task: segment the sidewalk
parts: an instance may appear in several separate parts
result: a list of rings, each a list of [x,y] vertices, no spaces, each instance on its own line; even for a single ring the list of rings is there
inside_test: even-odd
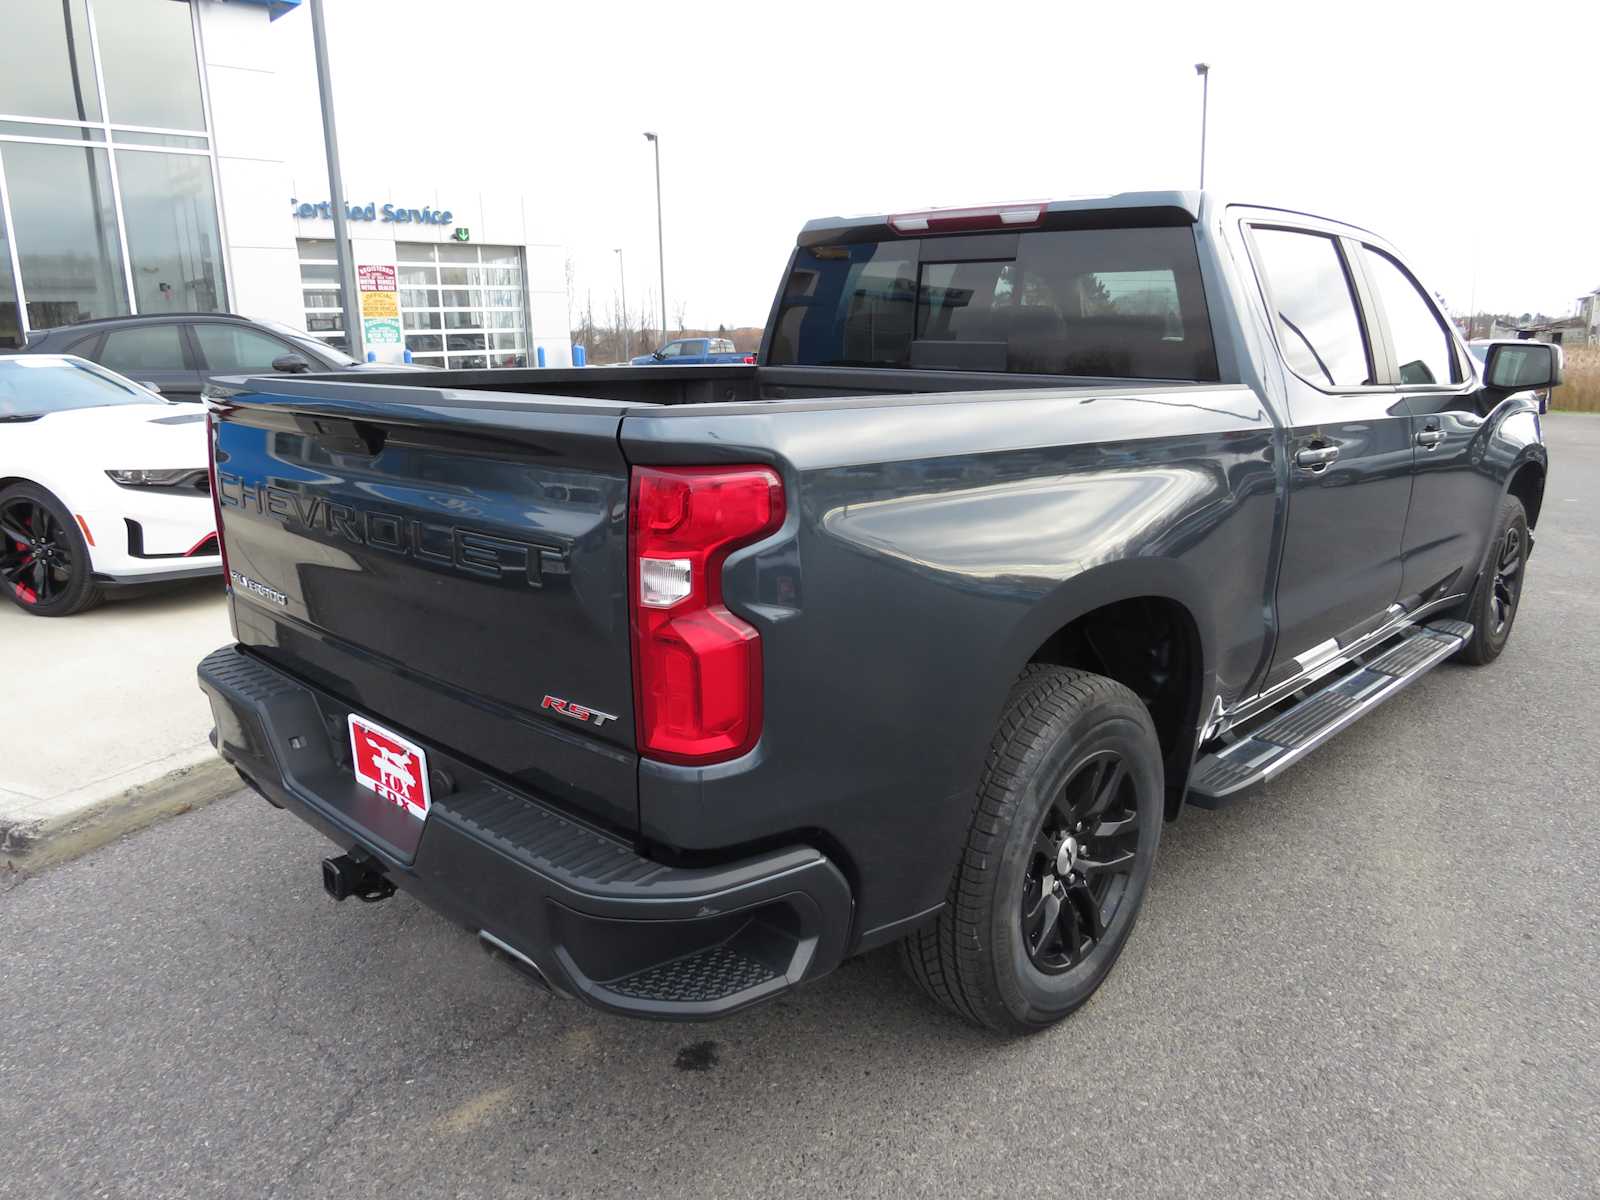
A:
[[[43,619],[26,615],[8,602],[0,602],[0,656],[8,679],[4,747],[0,760],[0,867],[32,868],[72,856],[168,813],[182,811],[238,789],[238,777],[216,757],[209,744],[210,710],[195,681],[195,663],[231,638],[220,580],[207,580],[162,590],[115,593],[100,608],[69,618]]]

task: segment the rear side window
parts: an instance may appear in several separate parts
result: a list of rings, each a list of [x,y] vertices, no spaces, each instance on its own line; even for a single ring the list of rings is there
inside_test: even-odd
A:
[[[273,359],[298,352],[286,344],[248,327],[201,322],[193,327],[209,371],[220,373],[262,373],[271,371]]]
[[[116,329],[107,333],[97,360],[103,365],[122,374],[134,377],[141,371],[186,371],[180,336],[180,327],[174,323]]]
[[[772,363],[787,364],[968,370],[1123,378],[1216,380],[1217,367],[1192,229],[1186,227],[986,234],[804,247],[797,251],[774,333]]]
[[[1303,378],[1323,387],[1352,387],[1372,384],[1372,374],[1353,291],[1335,239],[1323,235],[1282,229],[1255,228],[1252,234],[1275,314],[1282,351],[1290,368]]]
[[[1399,383],[1403,385],[1449,384],[1460,380],[1449,335],[1437,313],[1411,277],[1390,256],[1365,245],[1363,251],[1367,273],[1384,311],[1398,369]]]

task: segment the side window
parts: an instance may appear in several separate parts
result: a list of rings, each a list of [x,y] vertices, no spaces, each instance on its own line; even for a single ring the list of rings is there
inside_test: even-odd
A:
[[[676,341],[669,343],[661,349],[663,357],[679,357],[684,351],[684,343]]]
[[[705,356],[707,352],[706,342],[702,340],[696,340],[684,343],[684,353],[689,356]]]
[[[272,371],[272,360],[297,351],[285,343],[248,327],[204,321],[193,326],[208,370],[218,373],[264,373]]]
[[[1338,387],[1364,386],[1373,381],[1353,291],[1335,240],[1324,235],[1279,229],[1255,228],[1253,237],[1276,314],[1282,348],[1289,366],[1303,378],[1321,386]]]
[[[1459,381],[1460,373],[1456,366],[1449,336],[1435,310],[1410,276],[1389,256],[1370,247],[1363,247],[1366,270],[1384,310],[1402,385],[1446,384]]]
[[[118,329],[108,332],[96,361],[113,370],[137,380],[141,371],[183,371],[188,369],[184,361],[179,324],[155,324]]]

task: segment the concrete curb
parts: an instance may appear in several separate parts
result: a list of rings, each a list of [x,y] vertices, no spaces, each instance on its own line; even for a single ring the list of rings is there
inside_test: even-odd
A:
[[[244,785],[233,768],[213,755],[181,766],[155,778],[130,786],[114,786],[102,794],[78,797],[72,811],[49,816],[0,818],[0,872],[30,873],[84,854],[128,833],[165,818],[197,808],[241,789]]]

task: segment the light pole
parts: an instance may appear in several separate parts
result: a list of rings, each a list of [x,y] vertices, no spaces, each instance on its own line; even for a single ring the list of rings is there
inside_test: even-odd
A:
[[[322,114],[330,191],[330,207],[334,228],[343,320],[347,341],[347,353],[358,360],[364,359],[363,336],[351,247],[348,236],[342,179],[337,143],[335,119],[322,0],[311,0],[313,44]]]
[[[1205,178],[1205,168],[1209,75],[1209,65],[1205,63],[1196,63],[1195,68],[1196,72],[1202,79],[1202,118],[1200,156],[1200,188],[1204,190]]]
[[[622,319],[624,348],[624,359],[631,357],[629,329],[629,319],[626,301],[625,268],[622,248],[613,248],[618,259],[621,288]]]
[[[652,144],[654,150],[658,223],[658,256],[660,276],[661,328],[661,340],[664,345],[669,336],[667,325],[667,303],[664,282],[664,252],[659,141],[658,133],[646,131],[643,136]]]

